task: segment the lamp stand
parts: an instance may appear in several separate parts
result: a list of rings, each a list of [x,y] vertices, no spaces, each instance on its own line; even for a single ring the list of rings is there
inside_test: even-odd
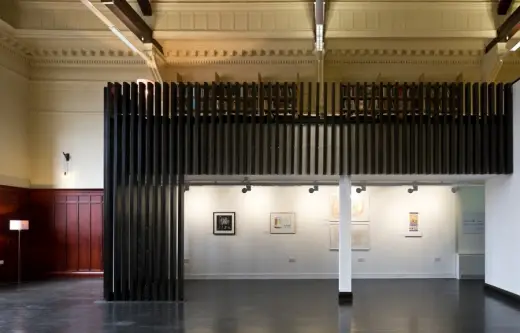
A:
[[[21,231],[19,228],[18,233],[18,281],[17,279],[19,285],[21,282]]]

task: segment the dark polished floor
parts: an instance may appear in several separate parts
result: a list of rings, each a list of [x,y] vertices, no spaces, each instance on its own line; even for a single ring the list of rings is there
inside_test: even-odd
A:
[[[32,333],[135,332],[242,333],[345,333],[349,332],[366,333],[505,333],[520,332],[520,308],[484,294],[481,281],[433,280],[372,280],[354,281],[354,302],[352,306],[338,307],[337,302],[337,282],[329,280],[223,281],[188,281],[186,294],[188,300],[184,304],[162,303],[111,303],[99,302],[102,294],[102,280],[69,280],[0,288],[0,332]]]

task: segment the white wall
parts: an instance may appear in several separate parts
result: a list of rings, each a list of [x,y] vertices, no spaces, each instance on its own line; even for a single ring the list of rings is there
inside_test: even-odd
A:
[[[253,187],[252,192],[241,194],[241,187],[192,187],[186,194],[186,256],[189,260],[186,273],[189,278],[337,278],[338,268],[338,251],[329,251],[329,232],[330,200],[332,194],[337,193],[337,187],[320,187],[319,192],[308,194],[308,187]],[[421,187],[419,191],[411,195],[406,192],[406,187],[369,187],[370,205],[371,251],[353,251],[353,278],[434,277],[455,277],[455,216],[453,195],[448,187]],[[296,215],[296,234],[286,235],[270,235],[269,230],[269,213],[293,211]],[[236,211],[236,236],[213,236],[212,231],[212,214],[217,211]],[[419,211],[423,238],[405,238],[409,211]],[[288,262],[293,257],[295,262]]]
[[[108,81],[131,81],[140,78],[145,78],[149,75],[145,67],[140,68],[130,68],[125,71],[121,68],[114,67],[109,69],[87,70],[79,68],[48,69],[36,68],[32,71],[30,118],[29,126],[30,130],[31,156],[31,181],[32,187],[49,188],[103,188],[103,89]],[[71,157],[68,175],[64,175],[65,165],[62,152],[70,153]]]
[[[24,187],[29,187],[29,168],[27,147],[28,147],[27,113],[28,109],[27,98],[28,100],[28,81],[22,70],[24,66],[23,60],[18,59],[8,51],[0,47],[0,161],[0,185],[6,185]]]
[[[520,148],[519,144],[513,144],[513,150],[515,173],[509,176],[498,176],[486,181],[485,198],[485,214],[486,218],[485,243],[485,255],[486,259],[485,276],[486,283],[515,294],[520,295],[520,219],[520,207],[519,203],[520,193],[520,177],[518,173],[518,167],[520,163]],[[513,142],[518,142],[520,135],[520,84],[516,83],[513,87],[513,104],[514,108],[513,121]]]

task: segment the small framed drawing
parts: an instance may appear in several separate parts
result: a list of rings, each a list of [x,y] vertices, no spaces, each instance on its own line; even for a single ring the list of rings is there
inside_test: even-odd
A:
[[[295,226],[294,213],[288,212],[282,212],[278,213],[270,213],[270,234],[294,234],[296,231]]]
[[[370,250],[370,225],[367,223],[351,223],[351,250]]]
[[[235,212],[213,212],[213,235],[235,235]]]

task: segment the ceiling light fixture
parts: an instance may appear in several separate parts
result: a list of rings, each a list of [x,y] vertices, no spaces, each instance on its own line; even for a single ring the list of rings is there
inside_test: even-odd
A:
[[[414,192],[418,191],[418,186],[415,184],[413,184],[412,187],[407,190],[408,192],[408,193],[412,194]]]
[[[364,185],[361,186],[356,189],[357,194],[358,193],[361,193],[365,191],[366,191],[366,186]]]
[[[319,191],[319,187],[316,185],[310,188],[309,188],[308,192],[312,194],[313,193]]]

